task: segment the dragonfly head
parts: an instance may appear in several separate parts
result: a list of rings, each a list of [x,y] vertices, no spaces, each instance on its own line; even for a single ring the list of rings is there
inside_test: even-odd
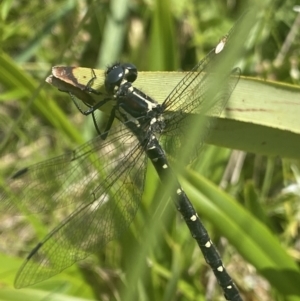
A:
[[[105,74],[105,87],[107,92],[109,93],[113,93],[119,88],[121,84],[128,82],[132,83],[136,80],[137,76],[137,67],[130,63],[126,63],[122,64],[118,63],[108,68]]]

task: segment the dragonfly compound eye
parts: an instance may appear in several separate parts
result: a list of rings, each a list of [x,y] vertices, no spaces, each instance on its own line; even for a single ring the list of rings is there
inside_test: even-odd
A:
[[[125,73],[124,78],[125,79],[129,82],[133,83],[136,80],[138,72],[136,66],[130,63],[123,63],[122,66],[124,70]]]
[[[115,87],[119,87],[121,83],[124,78],[125,74],[125,72],[124,68],[120,65],[116,65],[108,69],[106,73],[105,84],[106,91],[109,93],[113,93],[115,88]]]

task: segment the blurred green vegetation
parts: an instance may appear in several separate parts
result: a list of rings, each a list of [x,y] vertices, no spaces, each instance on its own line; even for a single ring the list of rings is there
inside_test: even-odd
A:
[[[141,1],[137,0],[93,1],[21,1],[3,0],[0,4],[0,183],[15,170],[28,165],[62,153],[93,137],[95,133],[90,118],[83,118],[68,97],[43,81],[51,72],[51,66],[64,65],[103,68],[116,61],[132,62],[141,70],[189,70],[216,45],[219,40],[232,26],[246,8],[258,7],[257,20],[253,20],[254,31],[245,46],[246,50],[242,60],[238,62],[244,75],[299,85],[299,71],[300,43],[299,34],[292,39],[287,39],[298,14],[292,10],[297,1],[197,1],[187,0]],[[226,266],[240,290],[245,300],[300,300],[297,264],[300,258],[299,243],[300,190],[299,186],[300,164],[295,160],[240,152],[214,146],[206,146],[193,166],[183,177],[182,183],[219,250]],[[0,300],[7,300],[65,300],[225,300],[220,290],[187,228],[166,198],[162,199],[157,186],[157,177],[150,166],[145,191],[141,207],[129,231],[117,241],[113,241],[97,254],[45,282],[23,291],[13,289],[13,278],[33,243],[51,229],[33,220],[10,216],[0,211]],[[28,230],[27,223],[33,223],[33,230]],[[225,192],[220,191],[217,186],[223,188]]]

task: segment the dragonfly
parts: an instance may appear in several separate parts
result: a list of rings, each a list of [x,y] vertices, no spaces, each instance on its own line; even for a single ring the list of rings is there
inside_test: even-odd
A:
[[[53,74],[46,81],[69,93],[74,103],[81,113],[92,116],[98,135],[92,140],[65,154],[19,170],[7,180],[4,190],[0,191],[0,203],[6,210],[23,205],[29,213],[49,211],[75,203],[75,209],[42,240],[30,252],[18,272],[14,283],[16,288],[26,287],[45,280],[59,273],[66,268],[96,252],[112,240],[120,236],[133,220],[139,207],[143,194],[148,158],[152,163],[162,183],[172,183],[171,198],[201,250],[206,261],[210,266],[227,300],[238,301],[242,300],[239,291],[225,268],[219,255],[197,213],[183,189],[169,163],[169,158],[176,158],[179,150],[185,147],[189,140],[188,133],[193,124],[191,116],[204,115],[212,111],[216,116],[221,113],[237,84],[241,73],[240,68],[234,68],[218,76],[218,90],[215,85],[215,72],[229,44],[234,31],[235,26],[219,42],[192,70],[188,72],[161,104],[133,85],[139,75],[136,66],[130,63],[115,63],[105,71],[103,87],[99,89],[94,88],[97,79],[96,72],[92,69],[87,85],[82,85],[73,74],[71,67],[53,67]],[[109,104],[109,117],[103,132],[98,124],[97,112]],[[203,138],[201,134],[190,157],[194,157],[203,144]],[[83,110],[78,99],[83,102],[89,109]],[[114,120],[119,120],[119,124],[114,127]],[[101,97],[100,101],[92,103],[97,97]]]

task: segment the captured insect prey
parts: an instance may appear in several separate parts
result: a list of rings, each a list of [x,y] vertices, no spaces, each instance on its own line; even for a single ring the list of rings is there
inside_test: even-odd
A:
[[[136,214],[142,199],[148,159],[151,161],[162,183],[171,182],[172,191],[170,196],[200,248],[206,261],[211,268],[227,300],[237,301],[242,299],[236,286],[224,267],[221,259],[198,215],[185,192],[184,192],[170,163],[177,159],[181,149],[190,142],[187,133],[193,126],[194,116],[204,116],[213,112],[214,116],[220,115],[238,82],[241,71],[233,66],[216,77],[218,67],[229,46],[236,27],[233,27],[207,55],[190,71],[181,80],[163,102],[159,103],[153,98],[136,87],[134,83],[138,77],[137,67],[130,63],[117,63],[109,67],[105,72],[101,90],[95,87],[97,79],[96,72],[91,68],[90,80],[84,85],[72,75],[72,67],[54,67],[52,75],[46,80],[61,90],[69,93],[75,105],[82,114],[92,117],[98,136],[72,151],[62,155],[22,169],[11,176],[0,191],[1,210],[10,210],[17,206],[25,207],[27,212],[34,213],[52,210],[73,204],[76,208],[42,240],[29,254],[17,274],[15,281],[15,288],[26,287],[45,280],[59,273],[66,268],[96,252],[110,241],[119,237],[129,226]],[[192,147],[189,160],[193,160],[201,147],[211,124],[209,123]],[[108,114],[108,120],[103,130],[99,125],[95,114],[105,107]],[[82,110],[82,104],[89,108]],[[120,121],[115,125],[114,120]]]

